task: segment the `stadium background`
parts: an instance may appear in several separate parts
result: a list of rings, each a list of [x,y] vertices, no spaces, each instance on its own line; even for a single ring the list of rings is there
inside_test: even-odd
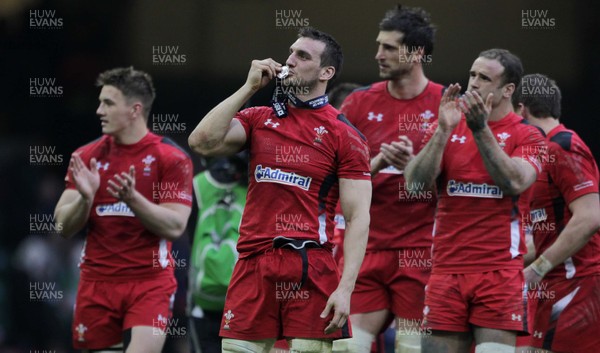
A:
[[[295,22],[316,27],[334,35],[344,48],[345,62],[339,82],[369,83],[378,80],[375,60],[377,25],[385,12],[397,2],[304,1],[300,2],[263,0],[184,1],[180,0],[130,1],[2,0],[0,4],[0,66],[2,82],[0,86],[0,171],[2,208],[0,215],[0,352],[70,352],[69,327],[77,273],[76,263],[82,243],[82,235],[67,241],[47,230],[51,223],[44,215],[50,216],[63,188],[63,179],[72,150],[100,136],[100,125],[95,113],[99,90],[93,84],[98,73],[109,68],[131,65],[152,74],[158,95],[149,121],[150,129],[171,137],[187,149],[187,137],[202,116],[244,83],[251,59],[271,57],[283,63],[299,26],[284,27],[291,15]],[[430,12],[438,30],[432,62],[424,68],[428,77],[443,84],[457,82],[466,87],[470,65],[480,51],[494,47],[507,48],[522,58],[526,73],[540,72],[555,78],[563,93],[563,123],[579,132],[598,160],[600,153],[599,131],[596,114],[600,111],[598,20],[591,1],[447,0],[410,0],[403,4],[422,7]],[[180,260],[187,259],[194,220],[192,215],[188,232],[173,246]],[[35,96],[31,89],[37,77],[46,83],[41,85],[61,93],[50,97]],[[553,20],[554,25],[542,28],[523,26],[523,19],[534,17]],[[172,339],[165,352],[185,352],[186,337]],[[154,61],[156,52],[173,54],[170,60],[181,61],[176,65],[161,65]],[[272,91],[265,89],[254,97],[251,104],[266,104]],[[180,281],[180,293],[184,293],[186,267],[177,270]],[[184,296],[178,296],[175,317],[180,317],[184,307]],[[53,298],[46,300],[32,300],[32,290]],[[152,125],[160,117],[173,119],[165,125]],[[196,171],[200,170],[199,157],[193,156]]]

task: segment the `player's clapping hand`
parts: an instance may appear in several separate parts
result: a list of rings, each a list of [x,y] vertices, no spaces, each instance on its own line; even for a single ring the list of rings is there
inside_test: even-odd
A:
[[[91,158],[90,163],[90,168],[88,169],[81,158],[79,154],[73,154],[70,160],[69,169],[76,188],[85,200],[93,200],[94,196],[100,185],[100,178],[97,166],[97,162],[95,158]]]
[[[351,292],[346,292],[341,288],[338,287],[329,297],[325,308],[320,317],[323,319],[328,316],[333,307],[334,313],[333,317],[324,331],[325,334],[330,334],[341,328],[345,325],[350,313],[350,300]]]
[[[487,125],[487,121],[492,108],[492,102],[493,94],[489,92],[489,94],[484,102],[479,93],[474,91],[472,92],[466,91],[463,97],[461,97],[459,106],[465,115],[468,127],[474,132],[480,131]]]
[[[461,111],[458,105],[458,98],[460,93],[461,87],[458,83],[452,84],[445,90],[441,100],[438,115],[438,120],[439,128],[448,133],[452,131],[459,123],[461,118]]]
[[[253,91],[257,91],[267,85],[277,74],[281,69],[282,65],[270,58],[262,60],[253,60],[251,64],[247,79],[246,84],[250,86]]]
[[[413,153],[413,145],[411,140],[406,136],[400,135],[398,141],[394,141],[389,144],[382,143],[380,147],[380,152],[384,161],[389,165],[393,166],[399,170],[404,170],[405,167],[410,161],[414,156]]]
[[[135,191],[135,169],[132,164],[130,167],[129,173],[121,172],[121,174],[115,174],[113,178],[108,181],[109,186],[107,187],[107,191],[114,197],[118,199],[127,203],[129,201],[133,198]]]
[[[542,280],[542,276],[538,275],[531,267],[531,265],[529,266],[523,270],[524,278],[529,290],[531,290],[537,286],[534,286]]]

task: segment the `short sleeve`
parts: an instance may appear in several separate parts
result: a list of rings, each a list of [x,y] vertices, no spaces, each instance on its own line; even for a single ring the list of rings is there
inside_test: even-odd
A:
[[[165,156],[165,160],[160,182],[162,190],[167,192],[159,192],[159,203],[180,203],[188,206],[192,206],[192,189],[193,167],[190,158],[184,153],[178,150]]]
[[[597,173],[597,167],[591,154],[584,150],[575,146],[571,151],[564,150],[558,144],[551,142],[549,145],[549,161],[553,162],[548,169],[552,179],[559,189],[568,205],[577,198],[590,193],[599,193]]]
[[[365,139],[361,136],[354,129],[349,126],[344,126],[346,127],[341,133],[338,157],[338,177],[348,179],[370,180],[371,176],[370,171],[370,163],[369,150]]]
[[[547,153],[547,146],[544,138],[539,129],[531,125],[521,125],[525,128],[521,132],[520,137],[515,148],[510,156],[514,158],[521,158],[533,166],[537,174],[542,173],[543,165],[547,159],[546,157]]]

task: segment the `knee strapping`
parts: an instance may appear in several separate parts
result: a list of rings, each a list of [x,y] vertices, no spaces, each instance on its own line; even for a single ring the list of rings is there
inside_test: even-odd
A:
[[[376,337],[368,332],[363,330],[356,326],[355,325],[352,329],[353,338],[337,340],[333,342],[333,353],[369,353],[371,350],[372,343]]]
[[[477,345],[475,349],[475,353],[511,353],[515,352],[515,347],[510,345],[492,342],[484,342]]]
[[[396,331],[396,346],[395,353],[421,353],[421,335],[415,335],[417,334],[410,335],[404,334],[400,334],[399,330]]]
[[[322,353],[320,352],[328,353],[332,353],[332,341],[329,339],[305,339],[295,338],[288,341],[290,349],[289,352],[292,353]]]
[[[222,353],[264,353],[268,352],[274,344],[274,339],[269,339],[252,341],[227,338],[222,338]]]

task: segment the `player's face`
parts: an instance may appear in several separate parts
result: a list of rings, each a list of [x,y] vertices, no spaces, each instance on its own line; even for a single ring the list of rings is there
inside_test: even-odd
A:
[[[484,101],[485,101],[489,93],[493,93],[492,107],[496,107],[502,99],[503,95],[507,95],[507,86],[510,84],[503,84],[502,75],[504,71],[504,68],[500,62],[494,59],[490,59],[479,57],[474,62],[469,73],[468,91],[477,91]],[[511,98],[509,94],[507,98]]]
[[[405,45],[400,44],[403,38],[403,34],[398,31],[380,31],[376,40],[378,47],[375,59],[377,60],[379,68],[379,74],[382,79],[387,79],[392,80],[400,78],[406,75],[411,69],[413,65],[405,60],[400,60],[400,55],[403,54],[405,59],[407,57],[406,52],[407,50]]]
[[[302,88],[305,87],[311,90],[317,83],[325,68],[321,68],[321,55],[325,48],[325,43],[320,41],[305,37],[300,37],[290,48],[290,54],[286,61],[286,65],[290,68],[289,74],[284,80],[284,84],[288,86],[298,87]]]
[[[104,85],[101,90],[99,97],[100,104],[97,109],[96,113],[100,118],[103,135],[104,134],[114,135],[122,131],[128,127],[133,123],[133,118],[135,109],[133,104],[129,104],[119,89],[113,86],[108,85]]]

